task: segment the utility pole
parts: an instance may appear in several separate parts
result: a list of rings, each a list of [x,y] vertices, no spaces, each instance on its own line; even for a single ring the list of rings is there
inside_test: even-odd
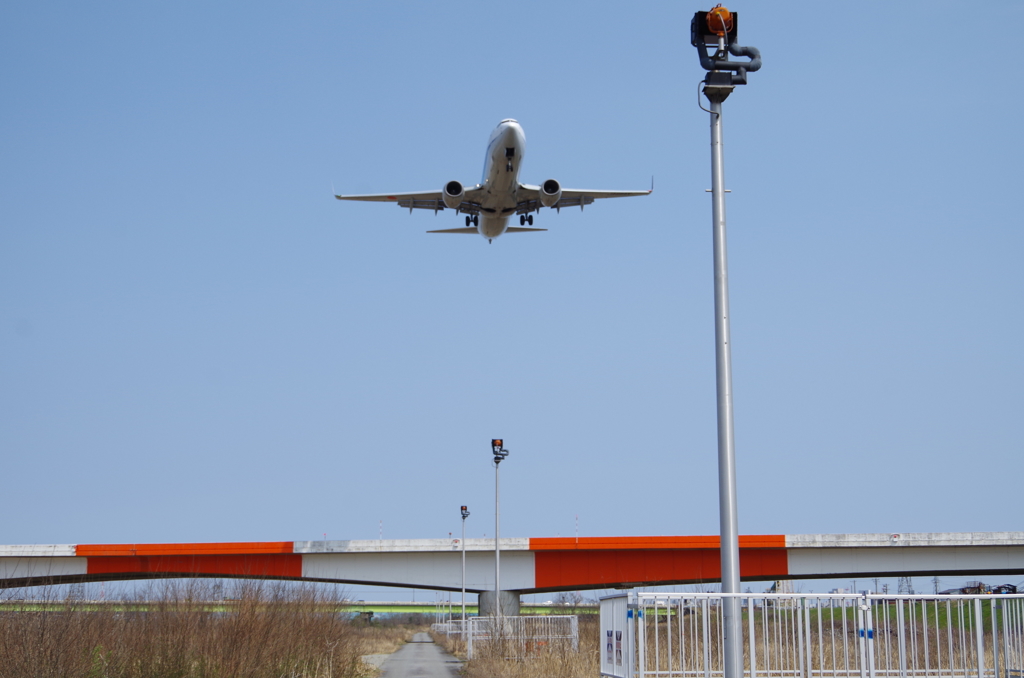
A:
[[[462,548],[462,575],[461,628],[465,633],[466,625],[466,605],[465,601],[466,585],[466,552],[465,529],[465,523],[470,514],[467,506],[461,506],[462,530],[461,546]]]
[[[741,47],[737,43],[738,16],[720,5],[707,12],[697,12],[691,22],[691,44],[697,48],[701,66],[708,71],[702,90],[711,105],[706,110],[710,115],[712,163],[712,197],[717,396],[721,573],[723,594],[741,594],[740,581],[731,363],[730,324],[728,294],[722,104],[736,86],[747,84],[747,73],[756,71],[762,66],[759,51],[752,47]],[[740,597],[725,596],[723,600],[724,678],[742,678],[744,668]],[[729,54],[750,59],[744,62],[728,61]],[[707,46],[717,47],[714,56],[708,54]]]
[[[501,617],[502,611],[500,581],[500,483],[499,474],[500,464],[508,455],[508,451],[503,449],[503,439],[492,439],[491,443],[495,470],[496,485],[495,496],[495,608],[496,616]]]

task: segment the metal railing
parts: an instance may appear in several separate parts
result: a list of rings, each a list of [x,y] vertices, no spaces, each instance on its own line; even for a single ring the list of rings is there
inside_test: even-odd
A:
[[[510,658],[530,656],[559,645],[565,645],[576,651],[579,645],[578,617],[574,615],[534,615],[528,616],[476,617],[433,624],[431,628],[435,633],[442,633],[466,643],[467,655],[472,660],[474,651],[480,651],[486,647],[500,650],[503,656]]]
[[[722,601],[729,597],[741,599],[742,612],[744,674],[750,678],[871,678],[940,676],[952,678],[1024,678],[1024,595],[865,595],[843,594],[640,594],[609,596],[601,600],[601,675],[621,678],[676,676],[712,678],[724,675],[724,655]]]

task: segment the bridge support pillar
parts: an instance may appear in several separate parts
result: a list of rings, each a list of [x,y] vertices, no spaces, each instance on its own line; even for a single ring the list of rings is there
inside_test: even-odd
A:
[[[501,614],[504,616],[520,616],[520,594],[516,591],[500,591],[500,596]],[[494,616],[497,611],[495,603],[495,591],[484,591],[479,594],[478,601],[479,616]]]

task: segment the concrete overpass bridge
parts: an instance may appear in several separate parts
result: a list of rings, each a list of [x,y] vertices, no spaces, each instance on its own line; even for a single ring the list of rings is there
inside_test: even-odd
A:
[[[69,583],[185,577],[279,579],[456,591],[462,588],[461,548],[459,539],[426,539],[168,544],[0,545],[0,588]],[[753,535],[740,537],[741,576],[744,581],[913,576],[1012,575],[1024,573],[1024,532],[797,535]],[[716,582],[721,579],[718,536],[665,536],[653,537],[518,538],[501,539],[502,587],[518,601],[518,594],[576,590]],[[480,604],[487,609],[494,585],[494,539],[467,539],[466,544],[466,590],[484,594]]]

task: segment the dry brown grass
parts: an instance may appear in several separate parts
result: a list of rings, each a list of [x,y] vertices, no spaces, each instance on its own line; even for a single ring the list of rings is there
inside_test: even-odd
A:
[[[507,651],[498,643],[487,643],[474,648],[474,659],[466,663],[463,675],[467,678],[591,678],[599,674],[599,620],[596,615],[581,615],[579,619],[579,650],[573,650],[569,642],[557,642],[533,649],[526,658],[511,660],[504,657],[515,653]],[[464,643],[449,639],[443,635],[433,634],[436,641],[449,652],[461,657],[465,657]]]
[[[121,604],[91,605],[73,596],[58,600],[28,601],[12,608],[9,603],[0,614],[0,678],[38,677],[129,678],[333,678],[364,677],[373,672],[359,660],[360,655],[395,651],[417,628],[359,623],[339,611],[344,601],[323,587],[245,582],[236,585],[227,602],[211,604],[213,588],[200,580],[181,583],[170,582]]]

